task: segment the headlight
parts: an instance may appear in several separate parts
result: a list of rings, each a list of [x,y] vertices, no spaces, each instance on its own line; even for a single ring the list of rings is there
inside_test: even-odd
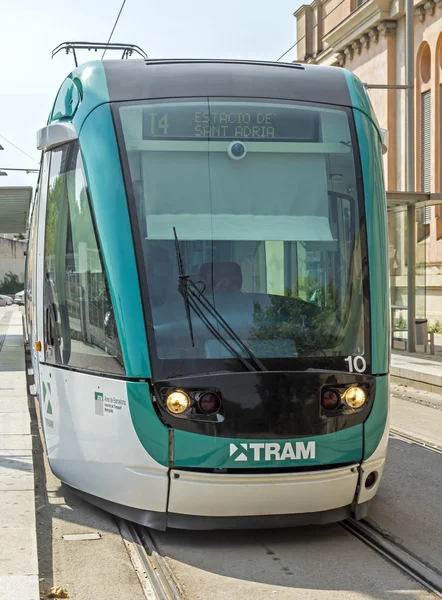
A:
[[[180,414],[184,412],[188,408],[190,404],[190,400],[188,396],[184,392],[180,391],[174,391],[167,397],[166,404],[169,411],[173,414]]]
[[[354,409],[359,408],[364,405],[367,399],[367,395],[365,391],[361,388],[357,386],[352,386],[345,391],[342,395],[342,399],[348,407]]]

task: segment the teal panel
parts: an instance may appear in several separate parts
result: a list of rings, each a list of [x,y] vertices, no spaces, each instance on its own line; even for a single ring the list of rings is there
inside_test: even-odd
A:
[[[148,378],[151,374],[148,355],[146,335],[132,234],[118,149],[109,104],[103,104],[94,110],[86,120],[81,130],[79,139],[101,247],[124,360],[127,376],[137,378]]]
[[[277,468],[326,464],[361,461],[363,448],[363,424],[334,433],[307,438],[291,439],[286,440],[221,438],[214,436],[207,436],[176,430],[174,434],[174,463],[176,467],[223,468]],[[266,448],[256,448],[250,444],[275,444],[281,458],[284,454],[286,444],[292,445],[294,453],[290,456],[286,450],[286,458],[277,460],[274,456],[266,460]],[[306,451],[308,442],[313,442],[315,446],[314,457],[303,458],[301,453],[297,449],[296,444],[302,443]]]
[[[71,78],[67,78],[62,85],[58,93],[55,101],[50,119],[50,121],[65,120],[71,120],[77,109],[80,102],[80,93],[78,88]]]
[[[373,407],[368,418],[364,424],[364,460],[368,459],[375,451],[383,435],[387,421],[389,402],[389,375],[376,378],[376,392]]]
[[[129,407],[133,424],[138,437],[142,445],[152,458],[164,466],[168,466],[168,428],[162,424],[157,416],[153,407],[149,388],[147,383],[135,382],[128,382],[127,387]]]
[[[92,110],[98,106],[109,101],[109,96],[106,77],[103,65],[101,61],[91,61],[81,65],[71,73],[62,85],[58,93],[51,115],[49,119],[49,123],[60,118],[57,114],[59,104],[65,101],[65,88],[69,86],[68,82],[72,81],[78,91],[81,101],[73,116],[72,121],[78,133],[79,132],[85,120]]]
[[[347,70],[343,69],[348,84],[352,107],[360,110],[372,121],[379,137],[379,141],[382,141],[379,129],[379,124],[366,89],[358,77],[353,73]]]
[[[388,372],[390,356],[389,333],[390,324],[389,305],[388,258],[388,241],[386,199],[382,158],[381,137],[375,122],[375,118],[364,88],[357,78],[346,72],[352,102],[362,168],[366,215],[370,281],[371,331],[372,357],[372,374],[384,374]]]

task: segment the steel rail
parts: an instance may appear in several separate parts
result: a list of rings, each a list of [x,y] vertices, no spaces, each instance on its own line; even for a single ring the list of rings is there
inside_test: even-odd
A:
[[[424,587],[442,599],[442,574],[420,560],[419,558],[396,543],[386,534],[382,532],[366,521],[357,521],[353,519],[349,519],[338,524],[343,528],[375,551],[394,564]],[[390,427],[390,432],[392,435],[392,439],[398,439],[407,443],[415,445],[437,453],[442,454],[442,447],[412,436],[412,435]]]
[[[182,600],[183,597],[180,592],[169,567],[164,557],[159,553],[151,536],[148,528],[123,519],[118,518],[117,520],[120,532],[128,548],[131,559],[136,569],[146,597],[149,600]],[[146,585],[145,577],[147,578],[150,585]],[[135,560],[133,554],[137,554]],[[141,569],[144,573],[139,573]]]
[[[129,553],[136,568],[147,600],[182,600],[182,596],[169,566],[164,558],[158,551],[148,528],[122,519],[117,519],[119,527],[125,543],[130,545]],[[353,519],[348,519],[339,523],[342,528],[371,548],[436,596],[442,598],[442,574],[396,543],[385,534],[366,521],[357,521]],[[442,448],[411,436],[390,427],[390,431],[395,438],[418,446],[442,454]],[[140,570],[142,570],[150,585],[146,586]],[[134,551],[139,561],[134,561],[133,556]]]
[[[407,443],[415,445],[437,453],[442,454],[442,445],[435,444],[427,441],[423,439],[397,429],[390,427],[390,433],[394,439],[398,439]]]
[[[442,599],[442,575],[428,565],[424,563],[418,558],[394,542],[365,521],[357,521],[349,519],[340,523],[341,526],[351,534],[395,565],[425,588]]]

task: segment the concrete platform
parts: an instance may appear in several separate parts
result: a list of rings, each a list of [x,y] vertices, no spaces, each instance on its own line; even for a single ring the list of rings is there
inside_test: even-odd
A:
[[[426,355],[421,355],[394,351],[391,356],[391,378],[393,382],[411,386],[419,389],[438,394],[442,394],[442,356],[435,355],[428,359]]]
[[[34,474],[30,420],[27,397],[24,350],[22,328],[22,313],[18,307],[0,307],[0,524],[0,598],[11,600],[36,600],[40,599],[39,588],[34,488]]]
[[[414,439],[436,447],[442,450],[442,410],[438,410],[418,403],[412,402],[397,397],[391,396],[391,419],[390,423],[392,431],[404,434]]]

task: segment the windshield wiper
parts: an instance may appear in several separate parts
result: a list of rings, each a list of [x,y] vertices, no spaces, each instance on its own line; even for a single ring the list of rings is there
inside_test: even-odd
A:
[[[183,262],[175,227],[173,229],[175,240],[175,246],[178,266],[179,276],[179,281],[178,290],[183,296],[185,307],[186,315],[188,323],[190,336],[193,348],[195,345],[192,322],[190,310],[190,305],[187,290],[187,283],[185,283],[188,276],[185,275],[184,272]]]
[[[256,370],[265,371],[267,370],[263,364],[225,320],[212,303],[203,295],[201,291],[190,277],[187,281],[188,289],[188,295],[192,298],[191,303],[192,307],[202,319],[218,340],[222,342],[244,365],[249,370]],[[251,365],[250,362],[243,357],[222,333],[215,327],[201,310],[200,306],[206,309],[209,314],[217,321],[236,344],[245,351],[253,362],[255,366]],[[200,302],[199,306],[193,307],[192,301]]]
[[[178,288],[185,301],[186,311],[191,307],[193,311],[197,314],[209,330],[232,354],[236,356],[247,370],[252,371],[258,370],[263,371],[267,370],[263,364],[230,326],[225,320],[212,303],[206,298],[190,276],[184,273],[182,259],[175,227],[174,228],[175,244],[177,255],[179,274],[179,284]],[[238,346],[247,353],[253,364],[246,360],[215,326],[205,314],[203,308],[215,319]],[[189,327],[191,331],[191,336],[193,341],[193,332],[191,319],[189,310],[188,317]]]

